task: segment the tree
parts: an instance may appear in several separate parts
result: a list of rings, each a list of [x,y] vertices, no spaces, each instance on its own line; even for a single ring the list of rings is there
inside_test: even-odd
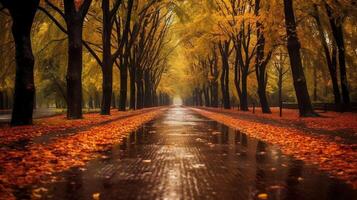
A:
[[[211,96],[210,103],[211,101],[210,106],[214,107],[218,107],[218,76],[219,76],[217,55],[215,47],[214,47],[212,51],[212,54],[214,55],[209,55],[208,58],[209,67],[210,75],[210,94]]]
[[[271,113],[271,112],[267,98],[266,94],[267,76],[266,68],[269,61],[272,55],[272,51],[271,49],[266,57],[265,57],[264,53],[265,43],[265,37],[263,32],[263,28],[264,28],[262,24],[258,19],[256,23],[257,35],[257,45],[256,56],[255,69],[258,86],[258,94],[263,114],[264,113]],[[260,7],[260,0],[256,0],[255,3],[255,15],[257,16],[259,15]]]
[[[103,93],[102,97],[101,114],[104,115],[109,115],[112,102],[113,84],[113,65],[115,61],[119,55],[120,46],[112,56],[112,52],[111,54],[112,45],[111,41],[113,28],[115,17],[120,6],[123,0],[116,0],[112,8],[110,9],[110,0],[102,0],[102,11],[103,15],[102,30],[102,43],[103,47],[102,58],[102,75],[103,73],[102,87]],[[128,16],[131,16],[131,11],[133,0],[129,0],[128,10]],[[129,20],[130,22],[130,17]]]
[[[60,25],[51,15],[47,15],[59,26],[59,28],[63,31],[68,35],[68,62],[66,79],[67,85],[67,119],[78,119],[82,118],[82,78],[83,56],[83,36],[82,38],[84,20],[87,14],[92,1],[93,0],[74,1],[76,0],[64,0],[64,12],[58,7],[52,3],[48,0],[45,0],[48,5],[62,17],[66,21],[67,30],[63,30],[64,28],[60,26]],[[45,11],[44,9],[41,10]]]
[[[11,124],[15,126],[20,125],[27,125],[32,124],[32,118],[34,102],[35,91],[33,67],[35,62],[31,45],[31,29],[36,12],[38,8],[39,0],[20,1],[16,0],[1,0],[2,5],[9,10],[13,22],[12,27],[12,32],[16,48],[16,76],[15,85],[14,102],[12,114]]]
[[[230,49],[230,41],[219,42],[219,48],[221,55],[222,64],[221,79],[220,78],[221,82],[222,102],[225,109],[230,109],[231,105],[230,106],[230,101],[229,82],[229,57],[231,52]]]
[[[283,99],[283,84],[286,78],[285,76],[289,71],[289,69],[285,69],[288,67],[285,67],[287,58],[287,55],[286,55],[280,50],[275,57],[276,59],[276,61],[274,63],[274,69],[277,75],[276,74],[277,78],[278,96],[278,104],[281,108],[282,107]]]
[[[67,103],[68,107],[67,112],[67,119],[77,119],[82,118],[82,78],[83,56],[82,37],[83,25],[85,17],[89,9],[92,0],[84,0],[81,5],[76,4],[75,0],[64,0],[64,18],[66,22],[68,34],[68,66],[66,79],[67,81]]]
[[[346,63],[345,46],[343,28],[343,17],[339,16],[339,15],[335,13],[334,14],[332,9],[327,3],[325,4],[327,15],[328,15],[331,28],[333,37],[335,42],[337,46],[338,58],[340,70],[340,79],[341,83],[342,95],[343,103],[347,106],[349,106],[350,102],[350,98],[349,93],[347,76],[346,67]]]
[[[314,7],[314,11],[313,16],[316,22],[317,28],[323,48],[325,55],[325,57],[329,71],[333,88],[334,100],[335,104],[338,105],[341,103],[341,96],[338,83],[337,72],[337,50],[336,45],[333,41],[332,45],[332,51],[330,51],[324,29],[323,28],[318,8],[318,7],[315,3]]]
[[[314,116],[318,115],[314,112],[311,102],[307,87],[305,76],[302,65],[300,51],[300,44],[297,33],[295,16],[293,6],[293,0],[284,0],[284,7],[285,19],[287,38],[287,47],[290,59],[290,62],[293,79],[295,89],[295,93],[297,98],[300,115],[303,117]]]

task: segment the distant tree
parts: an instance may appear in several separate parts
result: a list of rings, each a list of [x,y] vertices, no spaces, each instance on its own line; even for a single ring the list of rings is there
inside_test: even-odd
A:
[[[220,77],[221,82],[222,102],[225,109],[230,109],[231,107],[230,99],[229,82],[229,66],[230,48],[231,41],[224,41],[219,43],[219,49],[221,56],[222,65],[221,78]]]

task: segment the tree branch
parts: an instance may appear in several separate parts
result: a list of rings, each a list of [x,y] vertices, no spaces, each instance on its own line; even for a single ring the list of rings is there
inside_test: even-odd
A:
[[[52,40],[45,45],[43,45],[45,46],[36,53],[41,53],[49,47],[52,43],[56,42],[60,42],[65,40],[67,38],[62,38],[60,39],[56,39]]]
[[[113,23],[115,18],[116,13],[118,10],[122,2],[122,0],[116,0],[114,5],[113,6],[112,10],[110,12],[110,18]]]
[[[132,13],[133,5],[134,0],[129,0],[128,5],[128,10],[126,18],[125,27],[123,32],[123,36],[122,40],[127,40],[130,28],[131,18]],[[112,56],[111,58],[112,62],[119,56],[122,50],[124,43],[122,42],[121,41],[120,45],[116,51]],[[118,3],[119,0],[117,0]],[[113,18],[114,20],[114,17]]]
[[[62,32],[68,35],[68,31],[62,26],[60,22],[45,9],[43,7],[39,6],[39,10],[45,13],[55,24]],[[82,43],[84,46],[88,51],[95,59],[100,66],[102,66],[102,64],[101,60],[97,54],[95,52],[89,45],[86,41],[82,40]]]
[[[56,6],[48,0],[45,0],[46,4],[49,6],[59,14],[65,19],[65,15],[63,11]]]
[[[44,8],[40,6],[39,5],[38,9],[48,16],[51,20],[51,21],[55,23],[55,24],[63,33],[68,34],[67,30],[64,27],[55,17]]]
[[[83,2],[81,7],[79,11],[82,18],[83,19],[86,15],[87,14],[89,9],[92,2],[92,0],[84,0],[84,2]]]

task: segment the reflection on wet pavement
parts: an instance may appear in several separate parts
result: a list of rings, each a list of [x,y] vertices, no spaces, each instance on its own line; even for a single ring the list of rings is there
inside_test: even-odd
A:
[[[103,153],[103,158],[92,161],[84,168],[75,168],[61,174],[62,180],[53,184],[44,186],[33,186],[33,189],[45,187],[47,191],[40,194],[46,199],[90,199],[94,198],[107,199],[238,199],[242,200],[251,199],[313,199],[356,199],[357,193],[341,182],[330,178],[313,167],[305,165],[302,161],[295,160],[282,154],[278,148],[252,138],[244,134],[202,117],[185,108],[179,107],[173,107],[162,117],[145,125],[137,131],[131,134],[119,145],[114,147],[111,151]],[[20,192],[18,198],[26,198],[26,193]],[[27,193],[29,198],[33,191]]]

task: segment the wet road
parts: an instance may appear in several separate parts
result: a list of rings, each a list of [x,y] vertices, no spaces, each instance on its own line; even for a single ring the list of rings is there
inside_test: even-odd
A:
[[[298,161],[282,154],[278,148],[252,138],[244,134],[200,116],[185,108],[172,107],[161,118],[146,124],[140,129],[127,137],[122,144],[115,146],[110,152],[104,152],[105,158],[98,159],[90,162],[84,169],[75,168],[61,174],[62,180],[53,184],[32,186],[34,190],[27,193],[22,191],[17,192],[18,198],[28,198],[44,186],[47,191],[40,194],[46,199],[91,199],[99,197],[101,199],[235,199],[243,200],[252,199],[287,199],[291,200],[312,199],[320,200],[327,199],[339,199],[348,200],[357,198],[357,193],[341,182],[330,178],[313,167],[305,165],[302,161]]]

